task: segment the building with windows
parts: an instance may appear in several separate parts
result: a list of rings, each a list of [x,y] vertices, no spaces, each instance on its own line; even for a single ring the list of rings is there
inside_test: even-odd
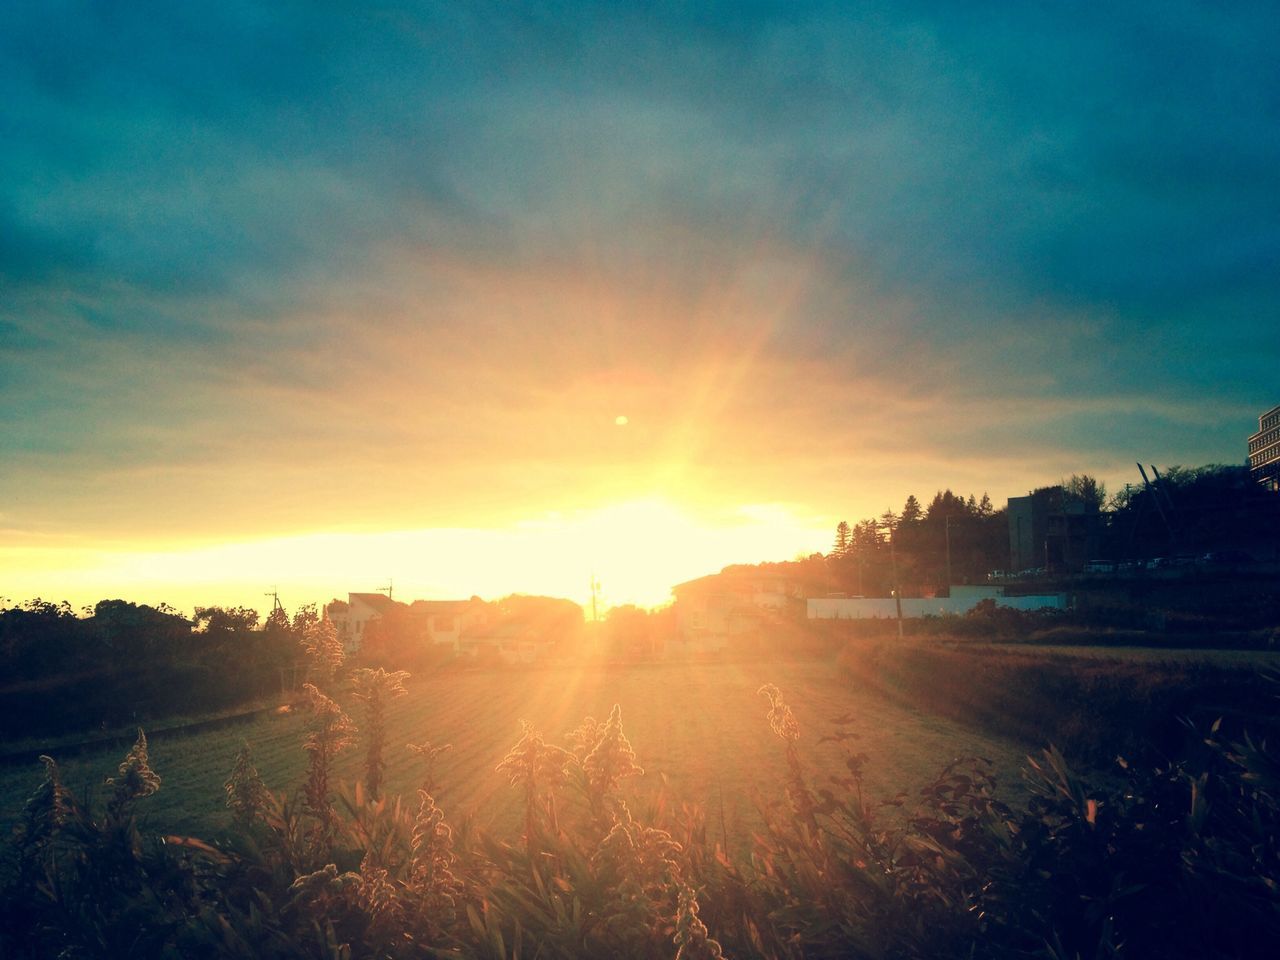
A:
[[[1028,496],[1009,498],[1007,508],[1010,539],[1011,571],[1017,573],[1035,569],[1050,572],[1077,572],[1083,569],[1088,558],[1096,555],[1101,541],[1102,522],[1097,503],[1070,494],[1060,485],[1037,489]]]
[[[1259,430],[1248,438],[1248,459],[1252,477],[1261,484],[1273,490],[1280,490],[1280,406],[1276,406],[1259,416]]]
[[[351,654],[358,650],[362,644],[364,634],[370,623],[381,618],[398,609],[402,609],[406,606],[380,593],[349,593],[347,603],[336,599],[324,607],[324,616],[331,621],[346,653]]]
[[[488,617],[488,605],[478,597],[454,601],[415,601],[411,604],[402,603],[380,593],[348,593],[348,601],[334,600],[324,607],[324,614],[332,623],[347,652],[354,653],[362,647],[366,633],[373,622],[387,620],[400,640],[447,647],[454,654],[460,653],[460,640],[463,632],[483,626]]]
[[[463,634],[485,626],[489,618],[489,606],[477,596],[466,600],[416,600],[409,606],[409,615],[418,633],[429,644],[448,647],[454,654],[461,652],[460,642]]]
[[[721,654],[732,647],[738,650],[758,649],[767,632],[784,619],[803,620],[805,599],[808,585],[788,576],[747,566],[739,566],[673,586],[676,635],[666,650],[672,656],[700,656]]]

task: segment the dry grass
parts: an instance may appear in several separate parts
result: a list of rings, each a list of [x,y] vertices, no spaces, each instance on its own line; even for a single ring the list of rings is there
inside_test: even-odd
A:
[[[556,745],[587,715],[603,722],[615,702],[621,706],[624,728],[646,773],[627,782],[627,791],[643,797],[668,784],[673,798],[705,806],[710,829],[719,834],[722,820],[730,842],[741,843],[757,824],[752,792],[759,787],[772,796],[786,774],[785,758],[765,719],[768,705],[756,692],[764,682],[782,689],[801,727],[800,753],[813,774],[841,771],[847,750],[864,753],[867,789],[884,798],[925,785],[951,758],[979,754],[994,759],[1001,782],[1016,787],[1024,751],[998,738],[979,734],[948,720],[890,704],[873,694],[853,689],[826,663],[662,664],[586,670],[557,668],[502,672],[448,672],[408,682],[408,694],[387,705],[387,793],[413,797],[426,768],[405,746],[410,743],[454,744],[436,763],[437,800],[455,823],[465,815],[505,830],[520,817],[521,798],[494,769],[519,736],[522,718]],[[222,785],[232,769],[242,738],[252,742],[255,762],[269,788],[277,790],[299,787],[306,773],[298,715],[261,720],[238,728],[184,737],[153,737],[150,759],[165,785],[142,809],[154,829],[208,833],[228,822]],[[37,764],[0,770],[0,829],[7,830],[41,775]],[[71,758],[63,764],[65,782],[78,791],[112,773],[121,759],[116,751]],[[350,783],[361,777],[362,750],[342,753],[337,764],[338,777]],[[819,739],[836,731],[831,719],[852,716],[846,729],[856,737],[841,743]],[[348,691],[338,698],[350,709],[352,699]]]

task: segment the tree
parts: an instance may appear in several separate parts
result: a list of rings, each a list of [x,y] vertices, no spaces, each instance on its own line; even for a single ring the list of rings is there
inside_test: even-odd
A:
[[[835,539],[831,555],[833,559],[842,560],[848,556],[852,545],[851,536],[851,529],[848,523],[843,520],[837,525]]]
[[[954,493],[949,488],[943,491],[937,491],[926,512],[925,519],[931,521],[941,520],[945,516],[959,516],[967,513],[966,501]]]
[[[902,524],[912,524],[922,519],[922,507],[913,493],[906,498],[900,517]]]
[[[116,599],[99,601],[93,609],[93,615],[88,625],[108,650],[105,656],[108,662],[142,664],[154,667],[158,660],[172,660],[182,655],[190,645],[190,624],[186,619],[160,609]]]
[[[1088,507],[1098,510],[1102,509],[1106,501],[1106,493],[1105,486],[1094,478],[1086,474],[1074,474],[1067,480],[1063,481],[1062,485],[1065,497],[1083,503]]]
[[[855,548],[860,552],[869,552],[877,550],[884,542],[883,535],[879,526],[874,519],[866,519],[858,523],[854,528],[853,539]]]
[[[260,618],[258,611],[251,608],[239,607],[226,608],[217,606],[195,607],[193,626],[196,631],[209,634],[228,633],[244,634],[256,628]]]

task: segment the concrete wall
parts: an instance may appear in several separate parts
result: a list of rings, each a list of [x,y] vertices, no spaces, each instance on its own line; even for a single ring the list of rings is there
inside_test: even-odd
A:
[[[905,598],[901,601],[903,618],[915,618],[948,614],[961,615],[970,611],[983,599],[993,599],[997,606],[1022,610],[1065,609],[1067,604],[1065,594],[1010,597],[957,596],[949,598]],[[895,601],[891,598],[857,599],[838,599],[815,598],[807,600],[807,619],[891,619],[897,616]]]
[[[949,593],[952,600],[967,599],[973,602],[988,598],[994,599],[1004,596],[1005,587],[997,585],[951,585]]]

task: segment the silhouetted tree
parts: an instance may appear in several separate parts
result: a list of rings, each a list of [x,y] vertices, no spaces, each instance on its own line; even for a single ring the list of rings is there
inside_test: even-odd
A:
[[[1105,486],[1094,478],[1086,474],[1074,474],[1067,480],[1063,481],[1062,487],[1065,496],[1090,506],[1094,509],[1101,510],[1106,501],[1106,495]]]
[[[848,523],[842,519],[836,527],[835,538],[831,555],[835,560],[842,560],[847,557],[851,548],[851,529]]]
[[[954,516],[965,515],[968,511],[965,500],[955,494],[949,489],[937,492],[927,508],[925,519],[931,521],[940,519],[948,515]]]
[[[912,494],[907,497],[900,516],[901,523],[905,524],[911,524],[919,521],[922,517],[922,508],[917,498]]]

